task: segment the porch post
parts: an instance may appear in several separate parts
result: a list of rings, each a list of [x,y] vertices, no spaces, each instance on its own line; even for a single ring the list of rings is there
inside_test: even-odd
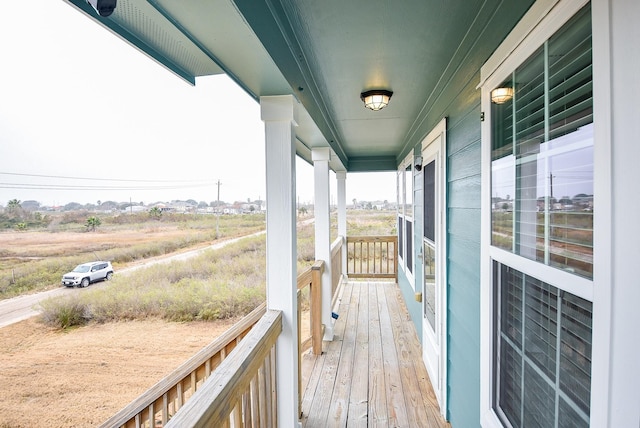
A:
[[[297,274],[295,179],[295,135],[294,128],[297,124],[297,103],[291,95],[260,97],[261,117],[265,124],[266,168],[267,231],[266,235],[267,247],[267,309],[282,310],[283,328],[276,344],[276,353],[277,413],[278,427],[291,427],[299,425],[298,406],[298,346],[296,288]]]
[[[330,222],[330,199],[329,172],[330,148],[316,148],[312,150],[312,159],[314,166],[314,202],[315,224],[315,255],[316,259],[325,261],[325,268],[322,277],[322,322],[325,328],[323,340],[329,341],[333,340],[333,320],[331,314],[332,310],[331,261]]]
[[[338,235],[343,237],[343,241],[342,243],[343,247],[342,254],[341,269],[343,277],[346,277],[347,273],[347,253],[346,242],[347,232],[346,209],[346,171],[336,172],[337,186],[337,195]]]
[[[640,418],[638,386],[640,375],[638,356],[640,352],[640,334],[638,328],[640,324],[638,273],[640,223],[638,219],[640,200],[635,196],[640,173],[637,163],[640,156],[640,147],[637,142],[640,129],[638,99],[640,95],[640,83],[637,79],[638,61],[637,47],[639,31],[637,23],[640,18],[640,3],[636,1],[620,1],[594,0],[592,4],[593,54],[594,146],[594,168],[596,208],[594,219],[593,335],[591,397],[591,426],[621,427],[638,425]]]

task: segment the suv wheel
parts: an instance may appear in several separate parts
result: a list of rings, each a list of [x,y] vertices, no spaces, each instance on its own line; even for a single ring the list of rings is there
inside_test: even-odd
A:
[[[83,278],[80,284],[80,287],[83,288],[87,287],[89,284],[89,278]]]
[[[109,281],[111,280],[113,276],[113,272],[108,272],[106,276],[106,280]]]

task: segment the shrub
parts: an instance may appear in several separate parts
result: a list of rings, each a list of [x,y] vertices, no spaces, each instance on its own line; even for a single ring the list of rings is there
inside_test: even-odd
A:
[[[88,322],[87,309],[86,305],[75,297],[66,299],[48,299],[41,303],[42,309],[42,319],[48,324],[62,329],[66,329],[71,327],[84,325]]]

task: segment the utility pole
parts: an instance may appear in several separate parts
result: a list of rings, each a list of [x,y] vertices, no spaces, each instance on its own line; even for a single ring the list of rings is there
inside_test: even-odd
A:
[[[219,178],[216,183],[217,187],[217,194],[216,215],[216,239],[220,238],[219,237],[219,223],[220,195],[220,189],[221,183]]]

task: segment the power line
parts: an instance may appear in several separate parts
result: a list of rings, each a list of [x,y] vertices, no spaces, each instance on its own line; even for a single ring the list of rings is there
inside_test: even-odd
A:
[[[132,183],[129,185],[120,185],[98,184],[93,185],[77,184],[64,184],[57,182],[50,184],[38,182],[34,183],[14,182],[0,182],[0,188],[9,189],[34,190],[42,190],[49,191],[53,190],[80,191],[143,191],[166,190],[188,189],[193,188],[208,187],[216,184],[212,179],[187,180],[145,179],[100,178],[96,177],[84,177],[53,175],[23,173],[11,172],[0,172],[0,175],[22,177],[29,177],[42,179],[69,180],[76,180],[82,182],[89,182],[93,181],[117,183]]]
[[[36,190],[73,190],[80,191],[87,190],[91,191],[100,190],[168,190],[207,187],[211,186],[213,183],[175,185],[153,186],[95,186],[48,184],[11,183],[0,183],[0,188],[11,189]]]
[[[173,180],[151,179],[121,179],[107,178],[85,177],[62,176],[20,173],[10,172],[0,172],[0,175],[22,176],[27,177],[52,178],[63,179],[98,181],[127,182],[163,183],[195,183],[199,182],[203,183],[216,184],[210,179],[186,180]]]

